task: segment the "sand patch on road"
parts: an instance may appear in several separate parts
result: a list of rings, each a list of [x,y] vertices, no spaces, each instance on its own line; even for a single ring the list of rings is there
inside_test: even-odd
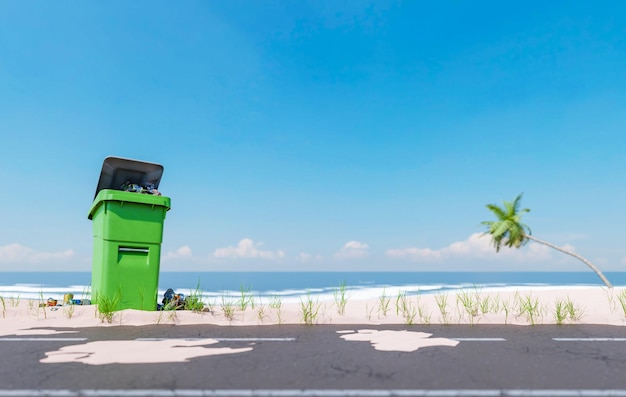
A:
[[[203,346],[220,343],[215,339],[195,340],[183,340],[165,339],[167,340],[147,341],[128,340],[116,341],[99,341],[82,344],[66,346],[54,351],[46,353],[46,358],[39,361],[43,363],[64,363],[77,362],[92,365],[121,364],[139,364],[156,363],[187,362],[192,358],[216,355],[234,354],[252,351],[251,347],[240,348],[236,349],[230,348],[208,348]]]
[[[432,334],[421,332],[403,331],[363,329],[356,331],[338,331],[340,338],[349,341],[365,341],[370,342],[373,348],[380,351],[388,351],[411,352],[417,351],[419,348],[435,346],[442,346],[455,347],[459,342],[451,339],[443,338],[430,338]]]

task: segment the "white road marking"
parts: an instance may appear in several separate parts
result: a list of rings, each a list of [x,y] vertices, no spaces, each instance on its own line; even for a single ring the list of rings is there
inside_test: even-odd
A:
[[[555,341],[577,342],[626,342],[626,338],[551,338]]]
[[[253,342],[258,341],[263,342],[261,341],[276,342],[289,342],[296,341],[296,338],[214,338],[215,340],[222,341],[242,341]]]
[[[84,341],[89,338],[75,338],[43,337],[39,338],[31,337],[13,337],[11,338],[0,338],[0,341],[12,342],[33,341],[61,341],[65,342],[70,341]]]
[[[135,341],[154,341],[175,340],[196,341],[200,340],[211,339],[223,342],[291,342],[296,341],[296,338],[287,337],[277,338],[273,338],[269,337],[265,338],[261,337],[235,338],[215,338],[209,336],[201,338],[136,338]],[[89,339],[87,338],[76,338],[42,337],[38,338],[34,337],[10,337],[8,338],[0,338],[0,341],[65,341],[84,341]],[[554,340],[567,341],[604,341],[608,340],[613,341],[626,341],[626,338],[553,338]],[[476,342],[500,342],[507,340],[504,338],[447,338],[455,341]]]
[[[237,396],[254,397],[359,397],[497,397],[579,397],[583,396],[592,397],[626,397],[626,389],[610,389],[606,390],[596,389],[489,389],[482,390],[470,389],[435,389],[431,390],[421,389],[401,389],[379,390],[357,389],[244,389],[237,390],[223,389],[194,390],[190,389],[133,389],[129,390],[93,389],[72,390],[62,389],[57,390],[51,389],[38,390],[34,389],[28,389],[4,390],[0,389],[0,397],[24,397],[28,396],[39,397],[146,397],[190,397],[194,396],[219,397],[233,397]]]
[[[178,340],[193,341],[211,339],[223,342],[231,341],[246,342],[289,342],[296,341],[296,338],[222,338],[206,337],[201,338],[136,338],[135,341],[153,341],[174,340]]]
[[[238,342],[291,342],[296,341],[296,338],[218,338],[207,337],[203,338],[136,338],[135,341],[158,341],[173,340],[196,341],[200,340],[211,339],[223,342],[227,342],[231,341]],[[72,338],[50,337],[0,337],[0,342],[19,342],[30,341],[34,342],[47,341],[60,341],[64,342],[79,341],[85,341],[89,338]]]

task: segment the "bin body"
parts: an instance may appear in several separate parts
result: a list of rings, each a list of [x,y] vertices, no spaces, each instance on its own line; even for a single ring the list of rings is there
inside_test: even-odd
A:
[[[92,266],[92,298],[96,303],[100,297],[119,300],[118,309],[156,310],[161,246],[165,216],[170,207],[170,198],[108,189],[99,190],[88,216],[93,222],[93,232],[94,244]]]

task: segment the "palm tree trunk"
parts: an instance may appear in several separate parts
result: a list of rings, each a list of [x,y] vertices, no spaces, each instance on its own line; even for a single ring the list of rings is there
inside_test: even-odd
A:
[[[575,253],[569,251],[560,247],[536,238],[530,235],[525,235],[526,238],[535,242],[542,244],[566,254],[574,257],[578,259],[584,263],[594,271],[600,278],[608,288],[613,288],[611,284],[608,280],[598,268],[590,262],[581,256]]]

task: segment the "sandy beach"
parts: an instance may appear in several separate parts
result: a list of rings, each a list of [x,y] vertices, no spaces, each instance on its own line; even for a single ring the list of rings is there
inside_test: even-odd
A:
[[[97,305],[69,305],[50,307],[40,307],[40,301],[4,297],[0,307],[0,335],[22,335],[43,334],[50,331],[41,328],[67,328],[133,326],[165,324],[209,324],[225,326],[235,326],[295,324],[368,324],[377,325],[392,324],[421,325],[432,324],[502,324],[525,325],[556,324],[595,324],[622,325],[626,324],[625,310],[622,304],[626,305],[626,290],[622,288],[609,289],[601,287],[574,287],[550,288],[546,287],[502,291],[492,290],[464,289],[455,294],[390,295],[368,300],[351,299],[349,292],[343,299],[323,300],[313,294],[296,303],[283,303],[278,300],[250,299],[244,303],[232,297],[230,301],[205,302],[205,311],[178,310],[174,311],[154,311],[124,310],[111,313],[110,321],[98,311]]]

